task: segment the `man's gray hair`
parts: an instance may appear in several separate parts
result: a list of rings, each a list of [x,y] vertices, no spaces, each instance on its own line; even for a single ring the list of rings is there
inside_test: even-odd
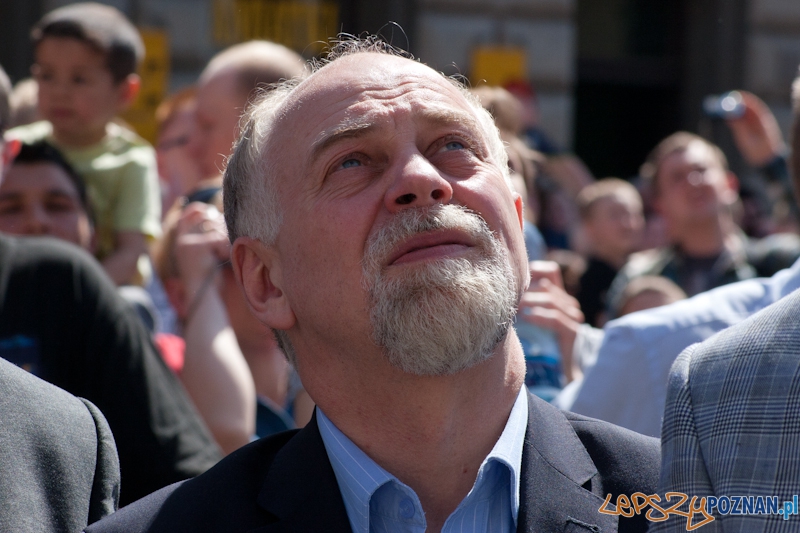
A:
[[[277,170],[267,153],[274,124],[288,98],[306,78],[295,78],[267,87],[255,98],[242,117],[243,124],[224,174],[224,211],[229,237],[232,242],[242,235],[257,239],[266,244],[275,243],[282,220],[282,211],[275,182]],[[324,60],[311,61],[311,76],[341,58],[360,53],[378,53],[413,59],[411,55],[373,36],[366,38],[348,38],[335,43]],[[505,146],[491,116],[461,82],[452,78],[445,77],[459,90],[473,109],[485,133],[491,155],[501,170],[509,187],[513,190],[510,179]]]

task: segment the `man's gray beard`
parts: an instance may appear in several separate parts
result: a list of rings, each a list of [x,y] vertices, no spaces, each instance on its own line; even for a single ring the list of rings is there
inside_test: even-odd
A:
[[[408,373],[433,376],[454,374],[487,360],[506,335],[515,313],[518,300],[517,286],[507,252],[481,217],[465,208],[457,205],[438,205],[433,207],[403,210],[387,225],[369,238],[363,264],[364,283],[369,299],[373,341],[383,349],[384,354],[392,365]],[[409,266],[388,280],[384,268],[390,255],[398,245],[417,234],[455,228],[471,236],[481,257],[447,258]]]

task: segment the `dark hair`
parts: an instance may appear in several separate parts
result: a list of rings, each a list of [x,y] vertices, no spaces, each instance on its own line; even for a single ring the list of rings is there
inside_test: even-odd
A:
[[[0,135],[7,128],[10,121],[10,108],[9,99],[12,89],[10,81],[1,65],[0,68]]]
[[[72,167],[55,147],[44,141],[40,141],[30,144],[23,143],[18,154],[13,161],[12,165],[47,163],[55,165],[65,172],[69,179],[76,189],[81,205],[89,216],[90,220],[93,220],[92,211],[89,204],[85,184],[82,178]]]
[[[138,31],[120,11],[112,7],[91,2],[67,5],[52,11],[43,17],[33,28],[31,36],[35,48],[46,38],[51,37],[76,39],[89,45],[105,56],[106,66],[109,70],[115,83],[121,82],[128,76],[136,72],[139,64],[144,56],[144,46]]]

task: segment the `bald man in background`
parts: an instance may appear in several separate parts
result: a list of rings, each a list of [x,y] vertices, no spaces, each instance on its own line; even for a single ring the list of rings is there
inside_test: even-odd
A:
[[[232,402],[236,407],[231,411],[219,410],[219,399],[210,396],[210,386],[219,376],[219,362],[229,369],[238,388],[237,396],[245,401],[254,384],[257,398],[255,432],[262,437],[268,430],[265,420],[286,419],[283,407],[292,403],[295,421],[301,426],[310,419],[313,403],[301,389],[296,387],[282,401],[276,398],[275,390],[287,391],[290,376],[289,366],[268,328],[261,326],[264,341],[255,346],[240,335],[233,344],[223,344],[215,340],[217,334],[248,321],[249,311],[237,316],[218,302],[214,305],[217,293],[200,289],[210,273],[201,270],[179,273],[180,286],[171,283],[167,290],[173,303],[177,301],[176,293],[190,302],[201,296],[197,301],[217,311],[208,315],[210,321],[185,325],[186,360],[192,367],[193,376],[204,376],[191,384],[184,382],[198,405],[208,405],[210,411],[224,412],[220,424],[229,436],[223,449],[230,451],[249,441],[253,434],[248,425],[236,424],[234,431],[229,432],[233,412],[239,421],[250,419],[250,415],[242,412],[243,401]],[[305,76],[306,64],[300,55],[286,47],[269,41],[254,40],[229,47],[212,58],[201,74],[197,84],[195,115],[196,126],[192,131],[187,149],[199,168],[201,180],[193,191],[186,193],[187,198],[212,198],[221,188],[221,175],[237,135],[240,117],[251,100],[279,81]],[[252,377],[241,372],[243,356]],[[231,293],[238,302],[238,294]]]
[[[236,136],[240,117],[250,100],[258,93],[258,89],[280,81],[304,75],[306,71],[305,63],[300,55],[281,45],[266,41],[250,41],[229,47],[212,58],[200,76],[197,92],[197,104],[195,114],[197,125],[190,139],[189,150],[199,164],[202,180],[220,177]]]

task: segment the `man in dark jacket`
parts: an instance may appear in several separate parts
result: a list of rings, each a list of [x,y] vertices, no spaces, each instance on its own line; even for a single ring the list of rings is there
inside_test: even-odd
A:
[[[599,512],[607,494],[654,493],[659,459],[658,442],[601,422],[566,414],[529,395],[523,385],[525,366],[522,349],[511,323],[530,276],[522,232],[522,201],[510,188],[505,150],[489,114],[459,86],[424,65],[393,53],[379,42],[344,42],[313,75],[273,90],[252,108],[225,174],[224,197],[234,272],[256,317],[275,330],[280,343],[318,407],[313,421],[298,433],[284,433],[242,448],[200,478],[162,490],[95,525],[89,531],[326,531],[643,531],[647,524],[643,514],[629,519]]]

